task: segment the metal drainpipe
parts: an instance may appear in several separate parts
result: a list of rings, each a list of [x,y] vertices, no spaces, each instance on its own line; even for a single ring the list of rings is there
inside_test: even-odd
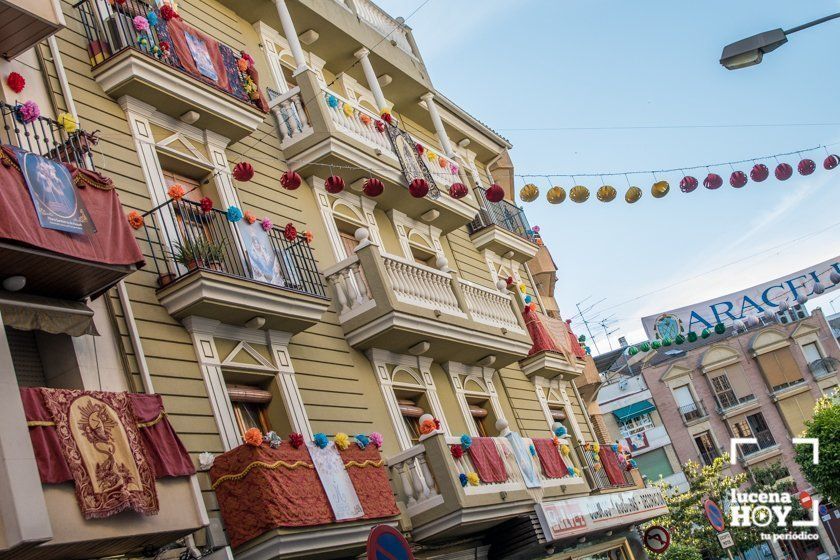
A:
[[[129,297],[123,281],[117,283],[117,292],[121,307],[123,308],[124,316],[129,334],[129,338],[140,372],[140,376],[145,394],[151,394],[155,393],[148,367],[131,306]],[[62,59],[55,36],[53,35],[47,39],[49,48],[67,110],[79,123],[78,115],[72,93],[63,65]]]

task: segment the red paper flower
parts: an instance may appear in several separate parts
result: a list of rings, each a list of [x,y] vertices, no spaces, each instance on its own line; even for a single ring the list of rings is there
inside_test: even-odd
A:
[[[345,187],[345,183],[343,179],[339,176],[334,175],[329,177],[325,181],[325,188],[328,192],[332,194],[336,194],[342,191]]]
[[[243,436],[244,442],[248,445],[256,447],[260,447],[263,441],[263,436],[261,432],[258,428],[250,428],[245,432]]]
[[[461,446],[462,445],[451,445],[450,448],[451,453],[452,457],[456,460],[460,459],[463,455],[463,450]]]
[[[239,162],[234,166],[233,173],[234,178],[238,181],[242,182],[246,182],[251,180],[254,175],[254,171],[253,167],[250,163],[246,162]]]
[[[777,179],[781,181],[785,181],[791,177],[793,173],[793,169],[789,164],[785,163],[779,163],[775,169],[774,174]]]
[[[684,176],[680,182],[680,190],[684,193],[689,193],[695,190],[698,186],[698,182],[696,178],[692,176]]]
[[[769,171],[766,165],[762,164],[755,164],[750,173],[750,179],[756,182],[761,182],[767,179],[769,175]]]
[[[509,286],[513,284],[514,280],[513,278],[509,276],[509,277],[506,278],[506,284]]]
[[[381,133],[385,131],[385,125],[382,121],[376,120],[375,122],[375,126],[377,130],[377,131]]]
[[[169,4],[165,4],[159,9],[161,17],[164,21],[168,21],[174,18],[178,18],[180,17],[174,9]]]
[[[370,197],[376,197],[380,195],[384,190],[384,185],[380,179],[374,177],[370,177],[364,182],[363,189],[364,194]]]
[[[814,161],[806,158],[801,160],[798,165],[798,171],[801,175],[806,176],[812,174],[816,168],[816,165]]]
[[[302,182],[301,176],[297,173],[289,169],[282,174],[280,181],[282,187],[288,190],[294,190],[298,188]]]
[[[740,188],[746,185],[748,181],[747,175],[742,171],[734,171],[730,176],[729,182],[732,187],[736,188]]]
[[[244,219],[248,224],[252,224],[256,222],[257,218],[254,214],[249,211],[245,211],[244,214]]]
[[[713,173],[709,173],[703,182],[704,185],[707,189],[714,190],[722,186],[723,180],[720,175]]]
[[[840,163],[840,157],[836,155],[832,154],[825,158],[823,165],[825,170],[830,170],[836,168]]]
[[[416,145],[416,150],[418,154],[418,155],[422,155],[424,152],[424,148],[422,144],[418,143]]]
[[[213,201],[208,197],[204,197],[199,201],[202,212],[207,213],[211,212],[213,208]]]
[[[298,433],[290,433],[289,436],[289,441],[293,448],[298,449],[303,445],[304,441],[302,434]]]
[[[128,221],[131,227],[136,230],[143,226],[144,222],[143,216],[136,211],[131,211],[128,215]]]
[[[393,122],[393,118],[391,114],[387,112],[383,112],[381,116],[382,120],[388,123],[388,124],[392,124]]]
[[[284,229],[284,236],[286,240],[290,242],[294,241],[297,237],[297,231],[292,223],[287,223]]]
[[[459,199],[465,197],[468,193],[467,187],[463,183],[457,182],[451,185],[449,189],[449,193],[451,197],[455,199]]]
[[[493,184],[486,190],[485,195],[487,200],[494,203],[500,202],[504,197],[504,190],[501,186],[497,184]]]
[[[435,418],[433,419],[435,426],[436,430],[440,430],[441,428],[441,424],[439,420],[440,419]]]
[[[169,42],[165,41],[161,41],[158,46],[160,48],[164,55],[168,56],[169,55],[171,50],[171,46]]]
[[[409,186],[409,191],[411,195],[416,198],[421,198],[425,196],[429,191],[429,184],[425,179],[421,178],[417,178],[412,180]]]
[[[11,72],[7,78],[7,84],[12,91],[17,94],[21,92],[24,88],[26,84],[25,78],[20,74],[16,72]]]

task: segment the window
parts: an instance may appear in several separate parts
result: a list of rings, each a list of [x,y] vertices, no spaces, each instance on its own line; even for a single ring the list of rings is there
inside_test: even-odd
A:
[[[424,414],[424,410],[417,404],[417,399],[407,398],[398,398],[397,401],[403,421],[413,445],[416,445],[419,441],[420,434],[419,427],[419,418]]]
[[[732,431],[735,437],[742,438],[756,438],[757,444],[740,445],[740,452],[744,455],[749,455],[777,444],[776,443],[763,417],[762,413],[755,413],[733,423],[732,426]]]
[[[248,429],[257,428],[263,433],[272,430],[267,415],[267,408],[271,400],[271,394],[267,391],[255,387],[243,385],[227,385],[227,390],[240,432],[244,434]]]
[[[729,408],[737,405],[739,401],[730,384],[726,374],[711,378],[712,386],[718,403],[721,409]]]
[[[771,389],[771,391],[776,391],[793,385],[803,381],[802,373],[795,361],[789,347],[761,354],[756,357],[767,384]]]
[[[704,415],[701,408],[696,402],[692,393],[688,385],[684,385],[673,389],[673,394],[679,410],[685,422],[699,419]]]
[[[802,345],[802,350],[808,364],[810,364],[819,360],[823,358],[819,348],[816,342],[813,342]]]
[[[648,478],[649,481],[654,482],[658,481],[662,477],[671,476],[674,472],[666,453],[665,449],[661,448],[642,454],[634,454],[634,459],[636,460],[639,471]]]
[[[476,427],[478,433],[480,437],[487,437],[488,433],[485,424],[485,420],[488,415],[488,411],[483,407],[477,404],[469,404],[469,410]]]
[[[694,437],[694,441],[699,453],[700,459],[704,465],[710,465],[714,459],[720,456],[719,451],[710,433],[707,431],[699,434]]]
[[[37,343],[35,331],[25,331],[4,327],[18,384],[22,387],[43,387],[47,386],[46,378]]]
[[[642,432],[653,427],[654,425],[650,412],[639,416],[627,419],[623,421],[619,424],[619,429],[623,437],[628,437],[634,434]]]

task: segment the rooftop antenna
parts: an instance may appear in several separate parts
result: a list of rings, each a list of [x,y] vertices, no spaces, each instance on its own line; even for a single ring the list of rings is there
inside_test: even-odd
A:
[[[576,307],[578,311],[578,314],[583,322],[591,341],[595,347],[596,352],[600,354],[600,350],[590,328],[590,323],[585,314],[591,311],[595,307],[607,299],[605,297],[582,310],[580,306],[592,297],[591,295],[580,302],[576,303]]]
[[[610,335],[620,331],[619,327],[609,331],[609,327],[613,325],[617,322],[613,317],[613,315],[609,316],[611,317],[604,318],[599,321],[600,326],[603,330],[611,351],[614,350],[610,339]]]

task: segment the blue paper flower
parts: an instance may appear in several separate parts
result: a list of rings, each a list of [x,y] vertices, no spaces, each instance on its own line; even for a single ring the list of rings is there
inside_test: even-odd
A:
[[[314,443],[320,448],[323,449],[328,445],[329,441],[327,437],[324,433],[316,433],[313,439]]]
[[[529,447],[530,452],[532,456],[536,456],[537,453],[535,448],[533,444],[532,443]]]
[[[459,479],[462,486],[462,487],[466,487],[468,483],[468,479],[466,474],[462,473],[459,474]]]
[[[525,301],[525,303],[530,303],[532,301],[532,297],[530,295],[526,295],[524,299]]]
[[[635,459],[631,459],[629,462],[629,463],[632,468],[636,468],[637,466],[636,460]]]
[[[558,437],[563,437],[566,435],[567,431],[565,427],[561,425],[557,427],[556,427],[554,431],[554,434]]]
[[[339,101],[338,100],[334,95],[328,95],[327,100],[328,104],[331,108],[335,108],[339,105]]]
[[[611,448],[613,452],[617,452],[618,450],[618,444],[613,444],[612,443]]]
[[[243,214],[241,210],[235,206],[230,206],[227,210],[227,218],[229,222],[234,223],[238,222],[243,218]]]
[[[567,469],[570,477],[571,476],[575,476],[575,470],[573,466],[568,466]]]
[[[147,14],[146,18],[150,26],[156,26],[158,22],[158,17],[156,12],[152,11],[151,11]]]
[[[463,450],[466,451],[468,450],[472,443],[472,440],[470,436],[466,434],[463,434],[460,439],[461,445]]]
[[[367,436],[363,434],[359,434],[355,436],[355,437],[357,445],[362,449],[365,449],[370,442],[370,438]]]

